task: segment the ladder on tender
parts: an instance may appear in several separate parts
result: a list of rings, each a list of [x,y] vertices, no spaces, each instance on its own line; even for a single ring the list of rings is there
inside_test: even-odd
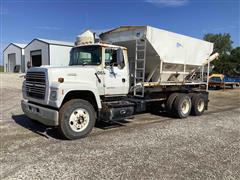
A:
[[[144,87],[145,75],[145,71],[146,53],[146,39],[144,38],[140,38],[142,39],[136,39],[136,43],[135,60],[135,65],[134,82],[134,96],[140,97],[144,97]]]

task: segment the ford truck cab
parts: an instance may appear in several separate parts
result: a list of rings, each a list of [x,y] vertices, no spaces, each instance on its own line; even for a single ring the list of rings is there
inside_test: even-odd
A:
[[[49,126],[58,126],[61,133],[68,139],[75,139],[87,135],[94,126],[96,120],[103,107],[102,99],[109,97],[119,97],[126,96],[129,91],[129,73],[127,52],[126,48],[109,44],[95,43],[93,44],[87,44],[74,47],[70,53],[70,62],[68,67],[38,67],[30,68],[26,74],[26,78],[23,84],[23,93],[22,108],[25,114],[30,118]],[[128,113],[124,111],[123,114]]]

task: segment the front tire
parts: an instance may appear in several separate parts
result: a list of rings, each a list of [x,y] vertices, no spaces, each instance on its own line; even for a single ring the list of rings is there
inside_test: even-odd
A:
[[[59,115],[60,113],[59,120],[59,130],[62,135],[66,138],[71,140],[86,137],[92,130],[95,124],[96,119],[96,115],[95,111],[93,107],[88,101],[80,99],[73,99],[75,100],[71,100],[64,104],[60,110]]]

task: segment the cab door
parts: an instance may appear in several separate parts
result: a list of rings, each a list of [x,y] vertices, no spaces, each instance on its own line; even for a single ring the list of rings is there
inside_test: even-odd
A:
[[[114,95],[124,95],[128,94],[129,86],[129,77],[127,68],[128,68],[124,60],[126,58],[121,48],[105,48],[104,51],[104,55],[103,57],[105,61],[104,74],[104,85],[105,95],[109,96]]]

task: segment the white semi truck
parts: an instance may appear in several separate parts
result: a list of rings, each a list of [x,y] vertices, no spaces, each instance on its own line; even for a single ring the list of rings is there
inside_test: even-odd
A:
[[[21,104],[24,112],[30,119],[36,120],[48,126],[57,126],[61,134],[68,139],[76,139],[84,137],[90,133],[97,121],[115,121],[132,117],[135,113],[144,112],[148,107],[163,108],[170,114],[178,118],[187,118],[189,114],[197,116],[202,115],[208,106],[208,92],[207,90],[208,82],[204,80],[204,65],[209,70],[209,62],[216,58],[217,54],[211,56],[213,49],[213,44],[208,42],[148,26],[123,26],[101,34],[99,43],[95,40],[94,35],[89,31],[77,37],[76,46],[71,49],[69,67],[37,67],[31,68],[27,71],[26,78],[23,84],[23,99]]]

